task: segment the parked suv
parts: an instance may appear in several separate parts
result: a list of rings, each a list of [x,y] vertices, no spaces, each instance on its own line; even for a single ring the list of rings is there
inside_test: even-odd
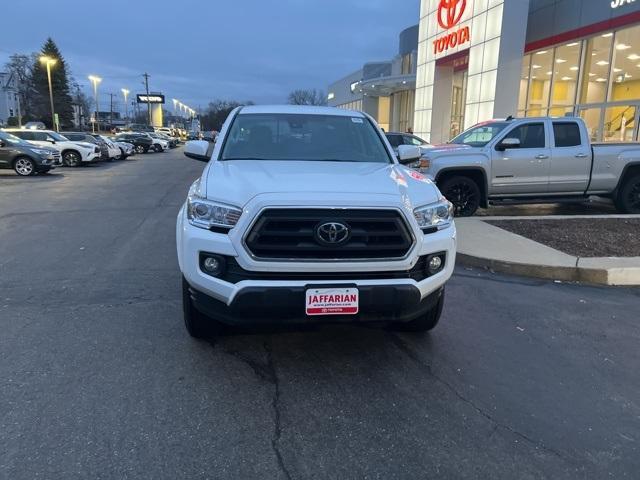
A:
[[[422,331],[433,329],[440,319],[444,298],[444,286],[454,270],[456,250],[456,235],[452,207],[430,180],[397,162],[420,158],[419,147],[401,145],[397,157],[380,129],[368,115],[353,111],[316,107],[284,106],[280,107],[250,106],[235,109],[226,121],[211,155],[206,152],[214,145],[205,141],[190,141],[184,150],[187,156],[209,162],[202,175],[192,186],[177,219],[177,255],[183,278],[184,325],[192,336],[200,338],[217,334],[222,324],[304,323],[321,322],[390,322],[403,330]]]
[[[7,132],[0,131],[0,168],[5,169],[13,169],[18,175],[25,176],[29,176],[38,173],[46,173],[60,164],[60,155],[58,151],[54,149],[46,147],[39,147],[29,143]]]
[[[100,149],[95,144],[82,141],[80,142],[73,142],[56,132],[48,130],[5,129],[6,131],[22,139],[34,144],[55,149],[61,154],[63,165],[74,167],[80,166],[81,164],[93,162],[99,160],[100,156]]]
[[[70,140],[76,142],[94,143],[100,150],[100,159],[107,162],[110,158],[110,153],[107,144],[96,136],[86,132],[61,132],[61,134]]]
[[[123,133],[115,136],[115,141],[120,142],[125,142],[134,145],[135,151],[138,153],[147,153],[153,145],[153,140],[145,134],[137,133]]]

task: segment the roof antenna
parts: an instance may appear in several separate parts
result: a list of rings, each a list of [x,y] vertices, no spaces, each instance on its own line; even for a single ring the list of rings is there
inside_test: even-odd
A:
[[[514,117],[511,115],[509,115],[506,119],[506,121],[510,121],[514,120]]]

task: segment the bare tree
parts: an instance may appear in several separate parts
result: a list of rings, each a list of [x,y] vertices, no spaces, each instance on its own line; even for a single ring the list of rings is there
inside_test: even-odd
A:
[[[34,63],[35,55],[14,54],[10,56],[10,60],[6,63],[5,68],[9,73],[15,77],[17,89],[16,93],[18,96],[23,117],[28,117],[30,112],[31,87],[32,67]]]
[[[303,89],[298,89],[291,92],[288,97],[288,103],[294,105],[302,105],[323,106],[327,105],[327,100],[326,96],[323,91],[314,89],[307,90]]]

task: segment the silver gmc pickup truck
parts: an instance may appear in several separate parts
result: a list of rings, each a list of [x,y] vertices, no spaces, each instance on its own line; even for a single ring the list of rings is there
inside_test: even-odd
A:
[[[595,195],[611,198],[622,213],[640,213],[640,143],[591,144],[585,124],[579,117],[531,118],[492,120],[475,125],[446,144],[435,146],[427,151],[420,164],[420,170],[434,180],[445,197],[454,204],[456,216],[472,216],[479,207],[487,207],[490,201],[515,200],[527,203],[585,197]]]

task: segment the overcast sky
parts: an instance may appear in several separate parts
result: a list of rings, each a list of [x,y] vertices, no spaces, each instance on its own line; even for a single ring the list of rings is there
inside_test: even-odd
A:
[[[88,89],[87,75],[95,74],[104,78],[101,88],[101,103],[109,92],[119,93],[123,87],[135,92],[142,92],[142,73],[149,72],[151,91],[162,91],[169,98],[177,98],[194,108],[203,107],[212,99],[252,100],[258,103],[284,103],[289,91],[296,88],[318,88],[326,91],[327,85],[362,66],[367,61],[391,59],[398,51],[398,34],[405,28],[418,23],[420,0],[116,0],[87,2],[78,0],[3,1],[0,34],[0,67],[11,53],[28,53],[39,50],[48,35],[55,40],[76,79]]]

